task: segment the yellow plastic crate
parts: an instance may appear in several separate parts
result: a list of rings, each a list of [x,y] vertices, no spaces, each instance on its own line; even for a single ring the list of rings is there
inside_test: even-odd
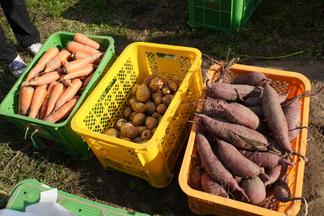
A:
[[[173,174],[173,168],[182,147],[185,143],[190,130],[188,122],[189,117],[195,112],[197,102],[196,101],[200,96],[202,89],[201,64],[201,54],[199,50],[193,48],[138,42],[130,45],[126,48],[96,87],[81,107],[74,117],[71,122],[72,129],[81,135],[85,140],[103,166],[104,168],[111,167],[121,171],[147,180],[152,186],[160,188],[166,186],[172,180]],[[181,83],[177,92],[163,117],[160,122],[158,127],[152,138],[145,143],[139,144],[103,134],[106,129],[114,125],[117,120],[122,117],[122,111],[126,106],[131,94],[131,89],[136,82],[142,83],[146,77],[153,74],[173,79]]]
[[[285,203],[278,202],[276,206],[276,210],[272,210],[247,203],[214,195],[191,188],[188,183],[192,165],[191,155],[196,152],[195,138],[197,125],[194,123],[192,127],[185,153],[179,176],[179,182],[180,186],[188,198],[188,204],[192,211],[200,215],[212,214],[225,216],[234,215],[271,215],[275,216],[294,215],[298,215],[302,201],[297,201]],[[272,80],[271,84],[279,93],[284,94],[289,92],[288,99],[311,90],[311,86],[309,81],[304,75],[294,72],[258,67],[236,64],[231,67],[231,71],[225,78],[224,82],[229,82],[240,74],[250,72],[252,71],[264,73],[268,78]],[[294,166],[288,169],[288,181],[289,187],[292,193],[292,197],[302,197],[302,192],[305,161],[300,159],[297,156],[293,156]],[[301,129],[301,130],[297,137],[292,143],[292,149],[302,155],[306,155],[307,136],[307,129]],[[301,100],[301,126],[308,126],[310,98],[306,97]]]

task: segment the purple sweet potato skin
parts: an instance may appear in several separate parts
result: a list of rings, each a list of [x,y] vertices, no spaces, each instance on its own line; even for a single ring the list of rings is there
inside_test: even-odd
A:
[[[207,173],[204,173],[201,178],[201,184],[203,191],[216,195],[228,198],[229,197],[225,189],[211,178]]]
[[[254,152],[244,151],[240,151],[245,157],[252,161],[259,166],[262,167],[268,168],[272,168],[278,165],[283,164],[291,165],[293,164],[289,161],[285,159],[284,159],[277,155],[269,152]]]
[[[257,115],[260,120],[263,120],[264,119],[263,110],[262,112],[262,107],[260,106],[250,106],[249,109]]]
[[[300,101],[298,99],[294,99],[291,103],[283,107],[284,114],[287,121],[289,133],[289,139],[291,140],[295,139],[300,130],[298,127],[300,127],[300,123],[301,107]]]
[[[233,173],[240,176],[245,177],[252,177],[256,176],[260,174],[260,167],[245,157],[232,145],[220,139],[216,139],[217,141],[218,153],[221,160],[226,167],[227,168]]]
[[[240,125],[228,123],[208,117],[207,115],[200,114],[196,114],[199,118],[199,122],[204,126],[205,126],[208,131],[214,134],[214,135],[234,144],[237,147],[241,149],[247,149],[251,150],[256,149],[261,150],[265,150],[269,143],[268,142],[265,136],[258,132],[249,128]]]
[[[212,179],[225,186],[227,186],[227,185],[231,188],[237,190],[243,194],[244,195],[244,191],[240,188],[238,184],[235,180],[232,175],[223,165],[217,157],[213,152],[209,143],[207,139],[202,134],[198,132],[196,135],[196,140],[197,150],[201,159],[203,167],[207,173]]]
[[[268,172],[269,180],[265,182],[265,186],[272,184],[277,181],[282,174],[282,172],[286,169],[283,169],[283,165],[278,165],[274,167],[270,169],[270,170],[269,174]]]
[[[201,179],[203,172],[199,167],[195,166],[193,166],[191,170],[190,177],[190,181],[189,183],[192,188],[199,190],[201,189]]]
[[[288,152],[292,152],[292,151],[288,134],[288,125],[283,111],[281,107],[279,97],[276,91],[267,83],[264,88],[263,92],[262,101],[262,105],[263,113],[267,122],[269,128],[272,133],[274,138],[278,144],[280,148]]]
[[[262,182],[260,178],[256,177],[252,178],[249,178],[244,180],[242,184],[242,187],[245,192],[248,196],[252,204],[260,204],[266,197],[266,192],[264,183]]]
[[[231,84],[216,82],[217,83],[213,83],[213,85],[209,87],[207,91],[208,95],[216,99],[220,99],[230,101],[234,101],[238,99],[238,97],[242,98],[248,95],[253,93],[257,89],[253,86],[245,85],[239,85]]]
[[[207,98],[204,102],[204,106],[202,112],[208,115],[212,116],[225,117],[229,122],[234,123],[245,126],[249,128],[254,129],[258,128],[260,121],[257,115],[255,115],[253,111],[252,111],[248,108],[240,104],[236,103],[228,103],[225,101],[208,97]]]
[[[291,192],[286,182],[279,180],[274,185],[273,194],[276,199],[281,202],[287,202],[291,201]]]
[[[236,84],[245,84],[254,86],[258,86],[262,83],[261,82],[266,80],[267,78],[263,73],[255,72],[248,72],[250,73],[246,73],[239,76],[231,83]]]

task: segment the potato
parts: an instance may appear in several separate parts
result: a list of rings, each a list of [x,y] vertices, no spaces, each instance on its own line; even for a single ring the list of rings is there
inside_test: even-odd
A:
[[[136,112],[132,112],[129,118],[130,118],[131,121],[133,121],[133,117],[138,113]]]
[[[164,85],[161,90],[163,95],[166,95],[171,93],[171,91],[168,85]]]
[[[104,134],[109,135],[115,137],[119,137],[120,134],[119,131],[114,128],[110,128],[104,132],[106,133]]]
[[[133,142],[140,143],[142,142],[142,138],[141,137],[137,137],[133,139]]]
[[[144,125],[146,118],[145,114],[141,113],[137,113],[133,116],[132,121],[133,125],[135,126],[139,126]]]
[[[164,104],[159,104],[156,109],[156,111],[160,114],[164,114],[166,112],[167,108],[168,107]]]
[[[144,84],[146,83],[142,84],[137,88],[136,93],[136,99],[141,102],[145,102],[148,101],[151,95],[150,94],[150,90],[146,84]]]
[[[168,80],[168,84],[171,91],[174,93],[178,90],[178,85],[176,81],[172,80]]]
[[[132,95],[136,96],[134,95],[136,95],[137,88],[141,85],[139,84],[135,84],[132,89]]]
[[[138,136],[138,132],[137,128],[133,125],[129,123],[124,123],[126,124],[123,124],[120,131],[122,136],[125,137],[130,138],[132,139],[137,137]]]
[[[117,121],[115,125],[115,129],[120,130],[122,125],[125,123],[126,123],[128,122],[124,119],[121,119],[117,120]]]
[[[146,119],[145,124],[147,128],[148,129],[152,129],[156,127],[157,127],[158,123],[158,120],[155,118],[151,116],[148,116]]]
[[[145,111],[145,104],[138,101],[134,98],[131,98],[129,101],[129,103],[131,107],[135,112],[139,112],[144,113]]]
[[[154,77],[155,76],[151,75],[147,77],[144,81],[144,83],[148,86],[149,86],[151,81]]]
[[[142,140],[147,140],[151,138],[152,136],[152,131],[148,129],[147,129],[143,131],[141,135]]]
[[[169,106],[169,105],[171,102],[174,96],[173,94],[168,94],[162,97],[162,103],[168,106]]]
[[[162,117],[159,113],[155,112],[152,114],[152,118],[153,117],[160,121],[161,117]]]
[[[146,126],[136,126],[137,130],[138,130],[138,134],[142,134],[143,131],[147,129]]]
[[[160,77],[156,77],[152,79],[149,86],[151,90],[155,91],[159,90],[163,87],[164,83],[163,79]]]
[[[158,91],[157,91],[153,93],[152,96],[153,102],[156,104],[154,105],[159,105],[162,101],[162,92]]]
[[[127,106],[123,112],[123,114],[125,118],[129,118],[132,112],[132,111],[131,107]]]
[[[156,108],[155,102],[154,104],[152,101],[147,101],[145,104],[145,112],[150,115],[151,115],[155,112]]]

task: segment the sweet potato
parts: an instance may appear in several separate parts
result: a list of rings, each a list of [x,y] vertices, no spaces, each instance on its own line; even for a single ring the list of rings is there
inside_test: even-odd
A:
[[[268,172],[269,180],[265,182],[265,186],[269,185],[277,181],[282,174],[283,174],[282,171],[284,170],[282,165],[278,165],[274,167],[270,169],[270,170],[269,174]]]
[[[250,73],[245,73],[239,76],[235,79],[233,80],[232,84],[243,84],[255,86],[258,86],[262,84],[262,81],[266,81],[267,79],[267,78],[263,73],[255,72],[248,72]]]
[[[219,120],[213,119],[203,114],[195,114],[199,117],[198,121],[202,123],[207,129],[209,131],[215,135],[231,143],[240,149],[248,149],[252,150],[254,149],[265,150],[269,143],[268,142],[265,136],[258,132],[249,128],[240,125],[223,122]]]
[[[296,137],[300,130],[299,128],[300,126],[300,122],[301,108],[300,101],[297,99],[291,103],[283,107],[284,114],[287,121],[288,127],[289,133],[288,131],[289,136],[289,140],[293,140]]]
[[[203,135],[199,132],[197,132],[196,136],[196,140],[197,150],[202,162],[202,164],[205,170],[210,177],[214,180],[220,183],[225,186],[229,185],[228,186],[233,189],[239,191],[242,195],[248,199],[248,198],[242,189],[235,180],[230,172],[226,169],[213,152],[209,143],[205,136]]]
[[[262,97],[247,97],[247,98],[243,100],[243,104],[247,106],[261,106],[262,104]],[[286,100],[287,95],[277,95],[279,96],[279,100],[280,104],[283,104]]]
[[[305,199],[306,198],[298,197],[291,197],[291,192],[289,187],[287,183],[281,180],[280,180],[275,183],[273,191],[273,194],[276,199],[281,202],[288,202],[297,200],[301,200],[305,202],[305,204],[307,203]],[[306,212],[307,210],[307,204],[306,206]]]
[[[204,102],[204,104],[202,112],[208,114],[220,115],[223,116],[230,122],[245,126],[249,128],[254,129],[258,128],[260,122],[258,117],[248,108],[240,104],[236,103],[227,103],[226,101],[215,99],[208,97],[207,98]]]
[[[234,174],[244,177],[253,177],[258,176],[261,172],[260,167],[245,157],[232,145],[220,139],[216,138],[217,142],[217,147],[219,156],[222,162],[225,166],[227,168]]]
[[[245,192],[248,196],[252,204],[260,204],[266,197],[266,192],[264,183],[263,183],[259,177],[252,177],[254,178],[249,178],[244,180],[242,184],[242,187]]]
[[[199,167],[195,166],[193,166],[191,170],[189,181],[189,185],[193,188],[199,190],[201,189],[201,178],[203,174],[202,168],[201,170]]]
[[[222,83],[216,82],[218,83],[213,83],[212,86],[208,87],[207,92],[210,96],[216,99],[220,99],[224,100],[233,101],[237,100],[238,98],[242,98],[248,95],[252,95],[259,96],[261,92],[260,89],[257,88],[253,86],[245,85],[238,85],[232,84]]]
[[[294,165],[289,160],[282,158],[279,156],[275,154],[268,152],[256,152],[244,151],[240,151],[245,157],[252,161],[256,164],[261,167],[269,168],[273,168],[278,165]]]
[[[225,189],[211,178],[207,173],[204,173],[201,178],[201,186],[203,190],[204,191],[208,193],[224,197],[228,198],[229,197]]]
[[[287,121],[285,117],[284,113],[281,107],[279,97],[276,91],[267,83],[264,88],[262,99],[262,106],[263,112],[269,128],[272,133],[274,138],[281,149],[286,151],[290,153],[292,151],[288,134],[288,128]]]
[[[259,120],[263,120],[264,119],[263,110],[262,112],[262,107],[260,106],[251,106],[248,108],[258,116]]]

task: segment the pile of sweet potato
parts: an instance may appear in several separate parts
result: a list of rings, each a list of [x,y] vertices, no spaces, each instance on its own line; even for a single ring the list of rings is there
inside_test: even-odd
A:
[[[279,95],[271,85],[271,80],[261,73],[251,72],[240,75],[230,83],[217,82],[211,83],[207,86],[204,98],[200,100],[200,110],[196,113],[197,127],[195,143],[196,149],[193,159],[193,164],[190,174],[190,187],[216,195],[243,201],[262,206],[271,206],[263,204],[275,199],[283,203],[301,198],[292,198],[287,181],[287,168],[294,165],[291,159],[291,155],[296,153],[292,151],[291,141],[295,139],[300,129],[299,123],[301,108],[299,97],[287,99],[285,95]]]

